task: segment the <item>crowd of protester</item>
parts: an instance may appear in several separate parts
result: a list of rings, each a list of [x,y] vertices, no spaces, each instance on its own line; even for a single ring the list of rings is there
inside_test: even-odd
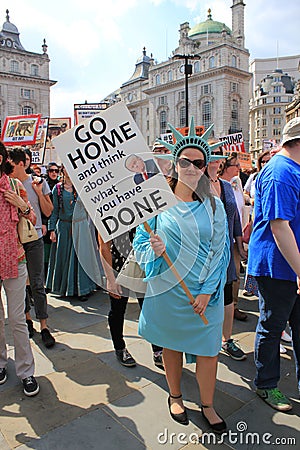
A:
[[[226,431],[226,423],[214,408],[214,397],[219,351],[240,362],[248,356],[232,336],[234,320],[247,321],[247,314],[239,309],[240,274],[246,267],[244,297],[258,296],[260,313],[255,339],[256,393],[270,406],[280,411],[289,411],[292,407],[290,400],[279,390],[281,339],[293,343],[298,387],[300,394],[300,306],[299,299],[300,281],[300,119],[294,119],[285,125],[280,153],[266,151],[257,157],[257,168],[242,172],[238,154],[223,155],[218,139],[209,139],[212,126],[201,137],[196,135],[192,120],[188,136],[183,136],[171,126],[176,143],[155,142],[153,149],[155,172],[161,170],[178,200],[178,204],[148,221],[154,231],[149,235],[143,225],[105,243],[95,229],[65,168],[52,161],[45,167],[31,163],[31,150],[13,147],[8,151],[0,141],[0,282],[6,294],[9,320],[14,337],[16,373],[22,382],[25,395],[33,396],[39,393],[39,385],[34,376],[34,360],[29,340],[37,333],[34,323],[39,323],[42,342],[48,348],[55,347],[55,339],[48,326],[47,293],[55,294],[65,301],[72,299],[84,302],[98,289],[103,289],[109,294],[110,304],[108,323],[117,360],[126,367],[134,367],[137,363],[126,347],[123,330],[129,292],[117,283],[116,277],[133,247],[140,267],[145,271],[146,293],[136,296],[140,306],[139,332],[152,346],[154,364],[164,370],[169,388],[168,406],[171,417],[185,426],[189,421],[181,390],[183,353],[187,362],[196,362],[196,378],[199,386],[203,418],[217,434]],[[7,356],[4,328],[4,309],[2,299],[0,305],[0,385],[7,381]],[[17,232],[17,223],[22,215],[34,224],[38,237],[35,241],[21,244]],[[181,285],[176,282],[165,257],[166,251],[194,299],[191,306]],[[291,329],[291,336],[287,332],[287,324]],[[32,306],[36,321],[31,317]]]

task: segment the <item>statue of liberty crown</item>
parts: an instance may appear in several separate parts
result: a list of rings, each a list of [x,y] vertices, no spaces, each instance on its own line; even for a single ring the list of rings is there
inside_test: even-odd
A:
[[[201,137],[196,135],[194,123],[194,117],[191,117],[189,132],[188,136],[184,136],[170,124],[167,125],[171,130],[176,140],[175,144],[171,144],[167,142],[160,139],[157,139],[158,142],[171,151],[171,154],[165,154],[161,155],[157,154],[155,157],[162,159],[172,159],[175,163],[179,155],[185,148],[191,147],[199,149],[203,153],[205,160],[206,165],[210,162],[215,160],[225,158],[221,155],[213,155],[212,152],[215,149],[221,146],[221,142],[219,142],[209,145],[207,141],[213,129],[214,124],[210,125],[210,126],[204,133]]]

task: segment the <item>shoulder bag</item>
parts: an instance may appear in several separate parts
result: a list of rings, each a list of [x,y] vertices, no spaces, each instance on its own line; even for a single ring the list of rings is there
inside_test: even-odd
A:
[[[23,244],[37,240],[38,240],[38,235],[34,225],[32,223],[29,219],[20,214],[19,215],[19,221],[17,225],[17,229],[20,242]],[[12,179],[12,186],[14,191],[20,196],[20,192],[18,184],[16,181]]]

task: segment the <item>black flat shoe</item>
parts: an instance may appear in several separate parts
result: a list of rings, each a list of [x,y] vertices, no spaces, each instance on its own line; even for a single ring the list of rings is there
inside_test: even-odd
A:
[[[203,417],[208,425],[209,425],[210,429],[214,431],[215,433],[220,434],[225,433],[227,430],[227,426],[225,422],[219,414],[217,415],[220,417],[221,421],[213,424],[211,424],[207,418],[204,413],[204,409],[206,408],[210,408],[211,406],[206,405],[202,405],[202,411],[201,409],[202,415]]]
[[[177,396],[173,396],[171,394],[168,398],[168,405],[170,414],[173,420],[183,425],[187,425],[189,424],[189,420],[187,414],[186,409],[184,409],[184,412],[177,414],[172,413],[171,410],[171,398],[176,399],[178,399],[182,397],[182,395]]]

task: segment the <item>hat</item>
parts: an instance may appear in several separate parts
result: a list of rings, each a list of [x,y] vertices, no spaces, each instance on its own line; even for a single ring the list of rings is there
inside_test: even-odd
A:
[[[190,123],[189,132],[188,136],[184,136],[177,130],[172,125],[168,124],[176,140],[175,144],[171,144],[167,142],[157,139],[157,141],[163,145],[172,152],[171,154],[157,155],[157,158],[164,159],[170,159],[175,162],[179,156],[182,151],[186,148],[192,147],[200,150],[204,156],[206,166],[210,162],[220,159],[227,158],[222,155],[213,155],[212,151],[222,145],[222,142],[218,142],[214,144],[209,145],[207,141],[213,129],[214,125],[213,123],[204,133],[201,137],[196,135],[194,123],[194,117],[192,117]]]
[[[294,139],[300,139],[300,117],[299,117],[291,119],[289,122],[287,122],[283,129],[282,136],[281,146],[283,146],[285,143]]]

